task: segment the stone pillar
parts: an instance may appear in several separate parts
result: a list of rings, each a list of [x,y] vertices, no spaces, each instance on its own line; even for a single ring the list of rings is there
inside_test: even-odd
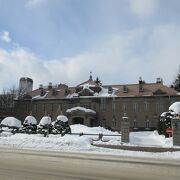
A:
[[[129,138],[130,124],[128,117],[127,117],[125,113],[123,117],[122,116],[121,127],[121,142],[124,143],[122,142],[126,143],[129,143]]]
[[[172,124],[173,138],[173,145],[177,146],[175,145],[180,146],[180,117],[172,119]]]

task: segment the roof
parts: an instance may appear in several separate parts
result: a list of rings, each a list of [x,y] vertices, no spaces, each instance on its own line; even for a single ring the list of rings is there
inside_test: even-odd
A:
[[[107,97],[111,96],[118,97],[134,97],[153,96],[174,96],[178,95],[178,92],[172,88],[169,87],[160,83],[143,83],[142,85],[143,89],[140,93],[139,88],[139,82],[138,84],[134,84],[116,85],[108,85],[102,86],[102,92],[97,93],[93,96],[100,97]],[[43,89],[38,89],[31,91],[33,92],[28,93],[32,98],[33,99],[58,99],[69,98],[78,97],[78,95],[76,92],[76,88],[88,84],[93,86],[97,86],[96,82],[92,81],[94,80],[89,79],[89,80],[82,83],[75,87],[64,87],[60,86],[49,88],[47,87]],[[113,94],[109,94],[112,93],[112,92],[108,92],[109,86],[113,89]],[[107,89],[105,94],[101,93],[105,90],[103,89]]]
[[[87,84],[91,86],[98,86],[96,82],[91,79],[88,80],[78,85],[77,86],[77,87],[86,85]]]

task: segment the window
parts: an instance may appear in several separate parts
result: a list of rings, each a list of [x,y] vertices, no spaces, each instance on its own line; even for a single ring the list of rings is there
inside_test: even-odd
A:
[[[124,103],[122,105],[122,110],[123,112],[127,112],[127,105],[128,104]]]
[[[105,98],[101,98],[101,108],[102,110],[106,110],[106,99]]]
[[[156,112],[163,112],[164,106],[163,108],[163,103],[159,102],[157,102],[156,105]]]
[[[149,111],[149,103],[148,102],[144,102],[144,109],[145,111]]]
[[[116,119],[113,115],[112,120],[112,127],[116,127]]]
[[[133,112],[138,112],[138,103],[133,103]]]

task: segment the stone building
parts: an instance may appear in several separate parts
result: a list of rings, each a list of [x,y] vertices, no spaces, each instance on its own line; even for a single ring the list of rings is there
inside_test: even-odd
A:
[[[110,85],[102,85],[99,79],[93,80],[90,74],[90,78],[86,81],[74,87],[69,87],[65,84],[61,84],[54,86],[50,82],[48,86],[40,85],[38,89],[31,91],[15,100],[15,116],[22,120],[31,113],[34,116],[39,120],[45,115],[50,115],[54,121],[59,114],[63,113],[68,116],[70,124],[74,124],[78,123],[90,126],[101,126],[115,130],[120,130],[121,120],[125,113],[129,117],[131,130],[148,130],[157,128],[158,119],[162,112],[166,111],[171,104],[176,101],[180,101],[180,96],[177,91],[172,88],[165,86],[159,77],[155,83],[147,83],[140,78],[138,84]]]

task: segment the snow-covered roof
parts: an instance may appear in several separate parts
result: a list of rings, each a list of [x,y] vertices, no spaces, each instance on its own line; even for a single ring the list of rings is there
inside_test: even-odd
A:
[[[176,113],[176,114],[180,114],[180,102],[176,102],[174,103],[169,107],[169,111],[172,111]]]
[[[23,124],[32,124],[37,125],[37,119],[36,121],[35,117],[31,116],[27,116],[24,121]]]
[[[39,93],[38,95],[33,97],[32,99],[42,99],[47,98],[45,97],[49,94],[48,93],[47,91],[42,97]]]
[[[12,127],[21,127],[21,121],[17,119],[14,117],[6,117],[6,118],[2,120],[1,125]]]
[[[79,111],[83,111],[87,113],[91,113],[96,114],[96,112],[95,111],[91,109],[87,109],[83,107],[77,106],[78,107],[74,107],[70,109],[65,110],[67,111],[65,112],[70,113],[74,111],[78,111],[79,109]]]
[[[94,96],[101,97],[107,97],[116,96],[115,93],[117,89],[118,88],[113,88],[112,91],[113,89],[112,93],[109,93],[107,88],[104,88],[102,87],[100,92],[99,93],[95,93]]]
[[[80,85],[81,86],[84,88],[95,87],[95,85],[93,84],[88,83]]]

